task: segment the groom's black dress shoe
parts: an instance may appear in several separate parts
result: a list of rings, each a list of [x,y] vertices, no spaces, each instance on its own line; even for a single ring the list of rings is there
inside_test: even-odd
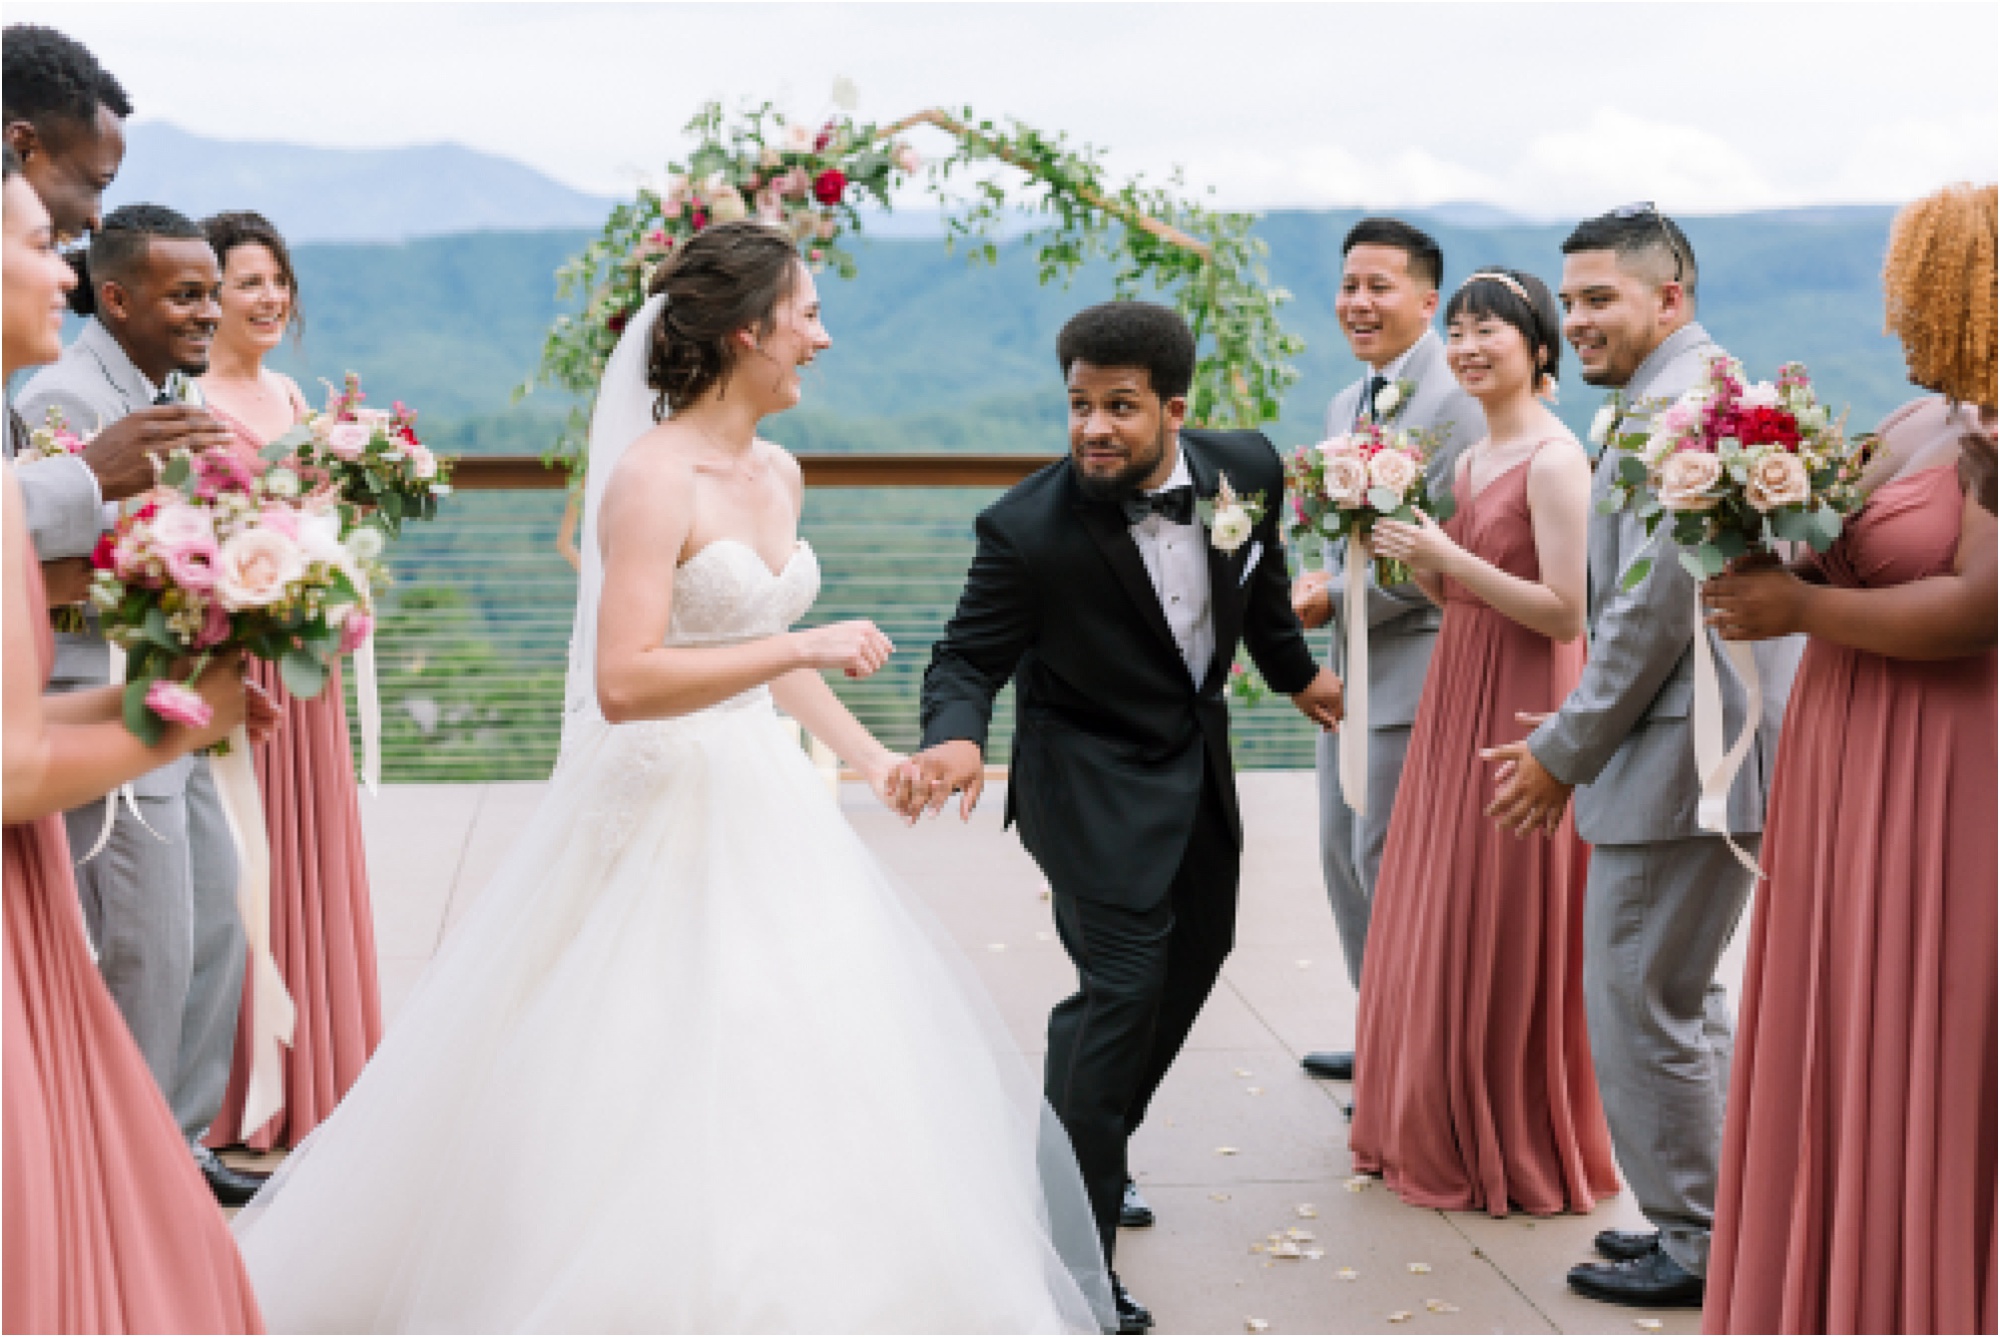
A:
[[[1150,1206],[1141,1195],[1134,1182],[1128,1178],[1124,1188],[1119,1224],[1126,1228],[1142,1228],[1154,1225],[1156,1216]]]
[[[1116,1273],[1112,1272],[1108,1276],[1116,1309],[1118,1324],[1117,1333],[1125,1335],[1146,1334],[1154,1325],[1154,1318],[1149,1310],[1133,1298],[1123,1285]]]
[[[265,1174],[237,1170],[225,1164],[218,1158],[211,1156],[198,1162],[204,1177],[219,1204],[228,1207],[237,1207],[248,1203],[269,1177]]]
[[[1349,1082],[1353,1080],[1354,1057],[1353,1052],[1323,1051],[1308,1053],[1302,1060],[1302,1066],[1309,1075],[1322,1079]]]
[[[1604,1257],[1616,1261],[1629,1261],[1643,1258],[1661,1248],[1659,1231],[1625,1231],[1607,1228],[1596,1235],[1593,1242],[1597,1252]]]
[[[1640,1258],[1605,1264],[1583,1264],[1569,1270],[1568,1285],[1586,1297],[1611,1303],[1644,1308],[1672,1308],[1701,1307],[1705,1288],[1704,1279],[1683,1269],[1662,1247]]]

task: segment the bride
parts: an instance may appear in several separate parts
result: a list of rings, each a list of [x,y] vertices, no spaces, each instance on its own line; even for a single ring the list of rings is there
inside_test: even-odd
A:
[[[266,1318],[275,1331],[1104,1331],[1113,1311],[1090,1212],[1068,1143],[994,1013],[941,933],[892,888],[772,709],[779,706],[864,774],[879,797],[900,762],[842,707],[819,673],[873,674],[892,647],[867,621],[789,631],[814,601],[820,578],[812,549],[795,535],[803,491],[798,463],[755,433],[759,420],[799,402],[799,368],[828,346],[813,281],[786,235],[746,221],[709,227],[669,261],[609,362],[592,425],[579,602],[561,758],[545,798],[499,875],[447,940],[355,1088],[237,1219],[236,1230]]]

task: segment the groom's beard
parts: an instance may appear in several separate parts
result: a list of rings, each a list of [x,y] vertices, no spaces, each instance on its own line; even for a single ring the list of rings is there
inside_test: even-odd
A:
[[[1142,455],[1136,454],[1114,474],[1090,474],[1072,460],[1079,487],[1088,499],[1101,502],[1119,503],[1136,494],[1142,482],[1158,468],[1166,453],[1168,434],[1163,428],[1153,443],[1151,451]]]

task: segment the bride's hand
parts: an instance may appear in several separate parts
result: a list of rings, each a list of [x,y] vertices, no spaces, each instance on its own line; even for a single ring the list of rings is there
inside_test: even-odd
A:
[[[879,756],[863,773],[863,778],[877,799],[886,807],[901,814],[899,799],[902,789],[900,782],[901,774],[908,764],[906,755],[884,749]]]
[[[839,670],[850,678],[865,678],[879,670],[894,651],[893,643],[869,620],[855,620],[833,624],[793,634],[806,667],[824,671]]]

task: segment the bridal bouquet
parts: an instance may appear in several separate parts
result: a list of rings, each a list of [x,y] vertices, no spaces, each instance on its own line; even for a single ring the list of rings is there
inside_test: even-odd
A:
[[[327,479],[344,505],[380,515],[392,536],[398,536],[404,520],[434,520],[440,498],[449,494],[450,458],[440,459],[420,442],[414,428],[416,414],[398,401],[390,412],[365,407],[358,375],[349,372],[341,389],[329,384],[326,408],[270,443],[262,453],[268,461],[294,463],[306,476]]]
[[[1611,493],[1599,504],[1606,514],[1634,506],[1650,537],[1666,522],[1682,565],[1699,581],[1721,574],[1730,561],[1754,551],[1775,551],[1778,540],[1804,543],[1824,553],[1841,533],[1843,520],[1863,502],[1856,483],[1875,445],[1873,436],[1849,437],[1817,398],[1805,366],[1795,362],[1781,366],[1776,382],[1746,382],[1741,362],[1721,354],[1711,359],[1706,377],[1671,403],[1651,406],[1649,430],[1612,439],[1623,452]],[[1652,558],[1640,557],[1622,575],[1624,589],[1635,587],[1651,570]]]
[[[331,660],[359,645],[373,627],[370,577],[385,544],[380,529],[345,518],[340,508],[300,500],[300,478],[281,464],[259,473],[226,450],[194,454],[182,449],[168,457],[156,487],[136,500],[90,555],[95,573],[90,593],[106,637],[126,652],[124,720],[133,733],[150,743],[160,738],[167,722],[205,724],[209,709],[190,686],[213,655],[237,649],[278,664],[286,687],[295,697],[312,698],[327,684]],[[191,663],[183,681],[176,669]]]
[[[1428,491],[1425,468],[1436,444],[1436,434],[1371,423],[1358,426],[1352,434],[1297,449],[1286,463],[1286,488],[1292,503],[1291,535],[1366,542],[1379,518],[1389,518],[1414,523],[1419,509],[1441,518]],[[1412,577],[1404,562],[1378,557],[1375,562],[1378,583],[1384,586],[1406,582]]]

